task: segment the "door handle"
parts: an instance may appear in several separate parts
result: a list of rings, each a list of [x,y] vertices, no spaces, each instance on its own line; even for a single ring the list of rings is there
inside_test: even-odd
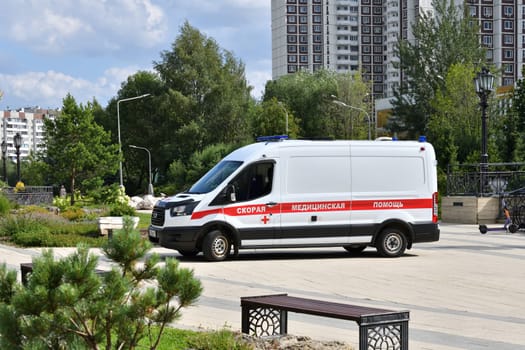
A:
[[[269,202],[265,204],[267,205],[265,206],[271,207],[275,206],[279,203],[273,202]]]

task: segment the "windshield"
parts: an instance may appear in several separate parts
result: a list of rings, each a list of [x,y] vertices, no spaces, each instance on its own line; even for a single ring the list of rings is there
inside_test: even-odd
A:
[[[208,172],[189,189],[187,193],[207,193],[214,190],[220,184],[237,169],[242,163],[242,161],[221,161]]]

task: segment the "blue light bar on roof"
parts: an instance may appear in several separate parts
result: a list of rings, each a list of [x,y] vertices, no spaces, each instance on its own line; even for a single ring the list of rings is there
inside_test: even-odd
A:
[[[257,137],[256,141],[259,142],[263,142],[276,141],[285,140],[289,138],[288,135],[274,135],[270,136],[263,136]]]

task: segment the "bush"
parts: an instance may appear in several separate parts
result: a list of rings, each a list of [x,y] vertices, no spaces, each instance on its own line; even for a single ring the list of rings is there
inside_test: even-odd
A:
[[[0,216],[4,216],[8,214],[12,207],[12,205],[8,198],[3,195],[0,195]]]
[[[136,210],[132,207],[125,203],[118,203],[110,206],[109,216],[136,216]]]
[[[61,212],[61,216],[65,218],[70,221],[80,221],[84,220],[87,216],[86,212],[82,209],[77,207],[68,207],[68,208],[64,210]]]

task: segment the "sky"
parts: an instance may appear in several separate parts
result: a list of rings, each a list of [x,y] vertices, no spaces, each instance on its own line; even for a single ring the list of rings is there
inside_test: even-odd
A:
[[[271,80],[271,29],[270,0],[1,0],[0,9],[0,91],[4,91],[0,103],[0,110],[37,106],[50,109],[61,108],[63,99],[69,92],[78,103],[84,104],[95,99],[104,107],[114,97],[127,78],[140,70],[153,71],[153,62],[161,61],[161,52],[172,50],[172,45],[180,33],[181,27],[185,21],[208,37],[214,39],[222,49],[230,51],[245,64],[245,74],[249,84],[253,87],[252,94],[256,99],[262,95],[266,81]]]

